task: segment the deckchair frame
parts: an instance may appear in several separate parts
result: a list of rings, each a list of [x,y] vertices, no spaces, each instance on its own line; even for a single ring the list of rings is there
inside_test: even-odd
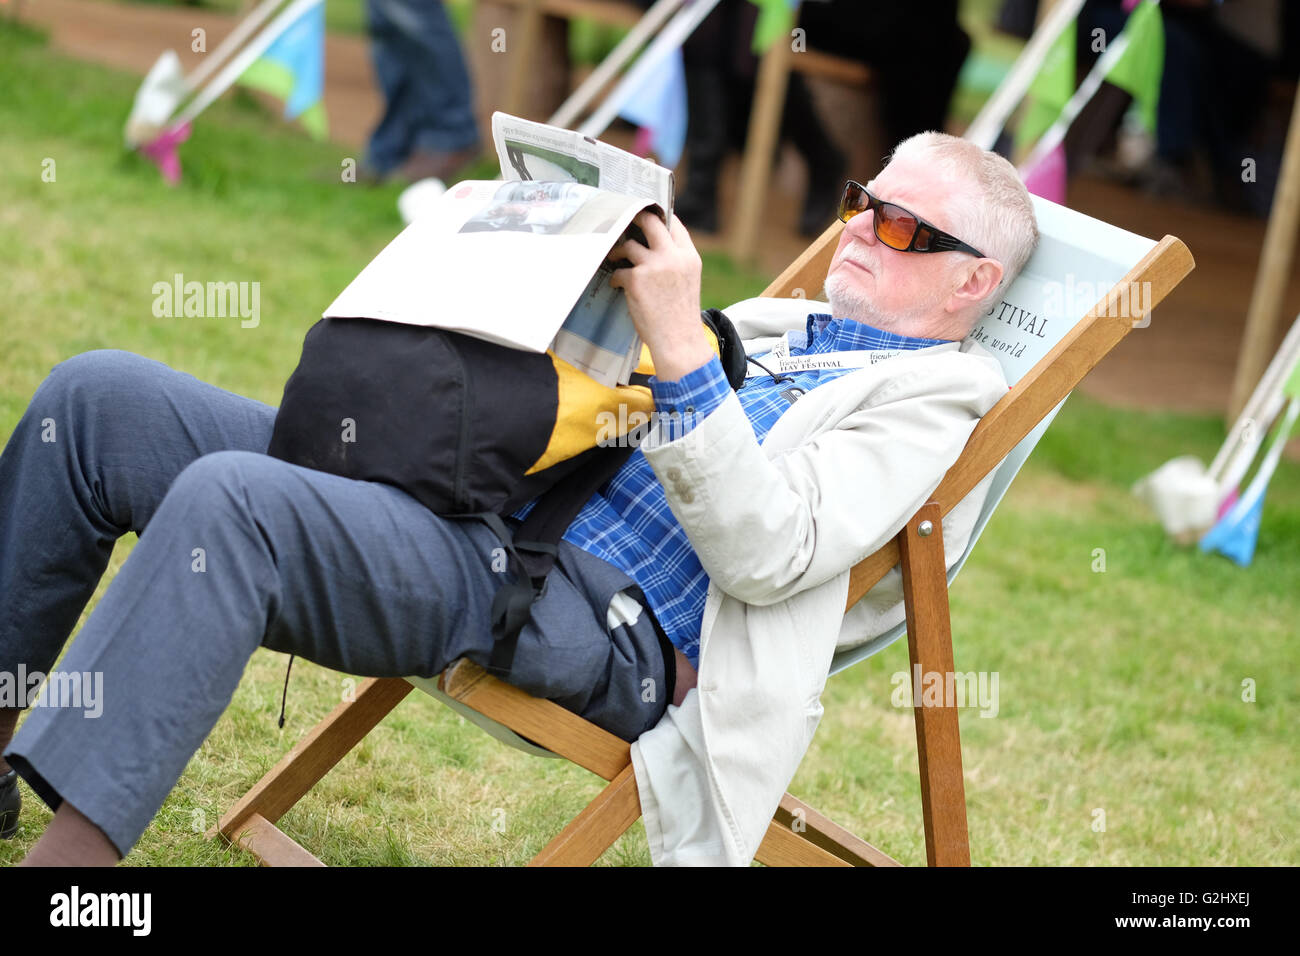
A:
[[[1147,313],[1135,316],[1125,303],[1159,304],[1195,266],[1190,252],[1177,237],[1165,236],[979,421],[962,453],[931,496],[894,539],[851,569],[847,611],[896,565],[901,566],[910,663],[923,672],[954,672],[946,568],[941,519],[995,468],[1012,450]],[[610,782],[532,861],[530,865],[590,865],[638,819],[641,812],[628,743],[561,707],[498,680],[465,658],[450,665],[437,682],[444,695]],[[341,703],[228,811],[208,833],[244,847],[266,865],[324,865],[274,824],[414,688],[406,678],[382,678],[363,681],[353,700]],[[970,865],[957,707],[950,701],[947,706],[914,706],[927,863],[931,865]],[[786,793],[755,858],[769,865],[894,865],[898,862]],[[762,293],[767,296],[789,296],[797,290],[820,290],[843,225],[836,221]],[[1151,295],[1135,298],[1128,294],[1134,283],[1150,283]]]

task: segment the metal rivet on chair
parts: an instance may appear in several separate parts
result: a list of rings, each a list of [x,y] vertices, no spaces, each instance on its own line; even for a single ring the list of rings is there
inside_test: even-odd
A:
[[[922,537],[928,536],[934,531],[932,522],[928,520],[923,520],[918,526],[918,535]]]

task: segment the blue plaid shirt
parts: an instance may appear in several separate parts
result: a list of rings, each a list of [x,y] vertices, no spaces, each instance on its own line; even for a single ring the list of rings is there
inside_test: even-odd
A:
[[[564,535],[564,539],[623,570],[636,582],[671,642],[697,667],[703,613],[709,580],[684,531],[668,506],[663,488],[643,453],[637,449],[612,479],[588,501]],[[649,380],[656,410],[671,440],[682,436],[723,402],[731,389],[717,357],[676,381]],[[788,332],[790,356],[852,350],[916,349],[941,344],[943,340],[899,336],[849,319],[837,320],[827,315],[809,314],[805,332]],[[736,393],[760,443],[795,398],[792,387],[806,391],[848,373],[851,368],[786,373],[778,384],[769,374],[752,378]],[[816,319],[829,320],[825,328],[816,330]],[[531,508],[531,503],[515,514],[522,518]]]

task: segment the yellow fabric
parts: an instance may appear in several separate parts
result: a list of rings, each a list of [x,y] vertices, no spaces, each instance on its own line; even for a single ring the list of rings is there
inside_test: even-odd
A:
[[[548,351],[557,375],[558,407],[555,425],[547,448],[526,473],[530,475],[564,461],[597,445],[617,438],[648,423],[653,409],[653,399],[649,387],[634,385],[612,387],[604,386],[579,369]],[[639,363],[634,372],[653,376],[654,368],[648,348],[643,345]],[[718,353],[717,339],[706,325],[705,333],[714,352]]]

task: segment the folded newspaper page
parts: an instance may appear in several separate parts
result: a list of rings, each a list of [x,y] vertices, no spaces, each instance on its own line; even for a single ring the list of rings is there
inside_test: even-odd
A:
[[[661,215],[672,205],[672,174],[650,162],[572,132],[496,113],[492,131],[507,182],[467,181],[455,185],[380,252],[323,313],[325,317],[363,317],[453,330],[516,348],[542,353],[548,349],[606,385],[625,384],[638,362],[642,348],[622,293],[607,284],[614,267],[605,257],[623,238],[638,211],[654,206]]]

